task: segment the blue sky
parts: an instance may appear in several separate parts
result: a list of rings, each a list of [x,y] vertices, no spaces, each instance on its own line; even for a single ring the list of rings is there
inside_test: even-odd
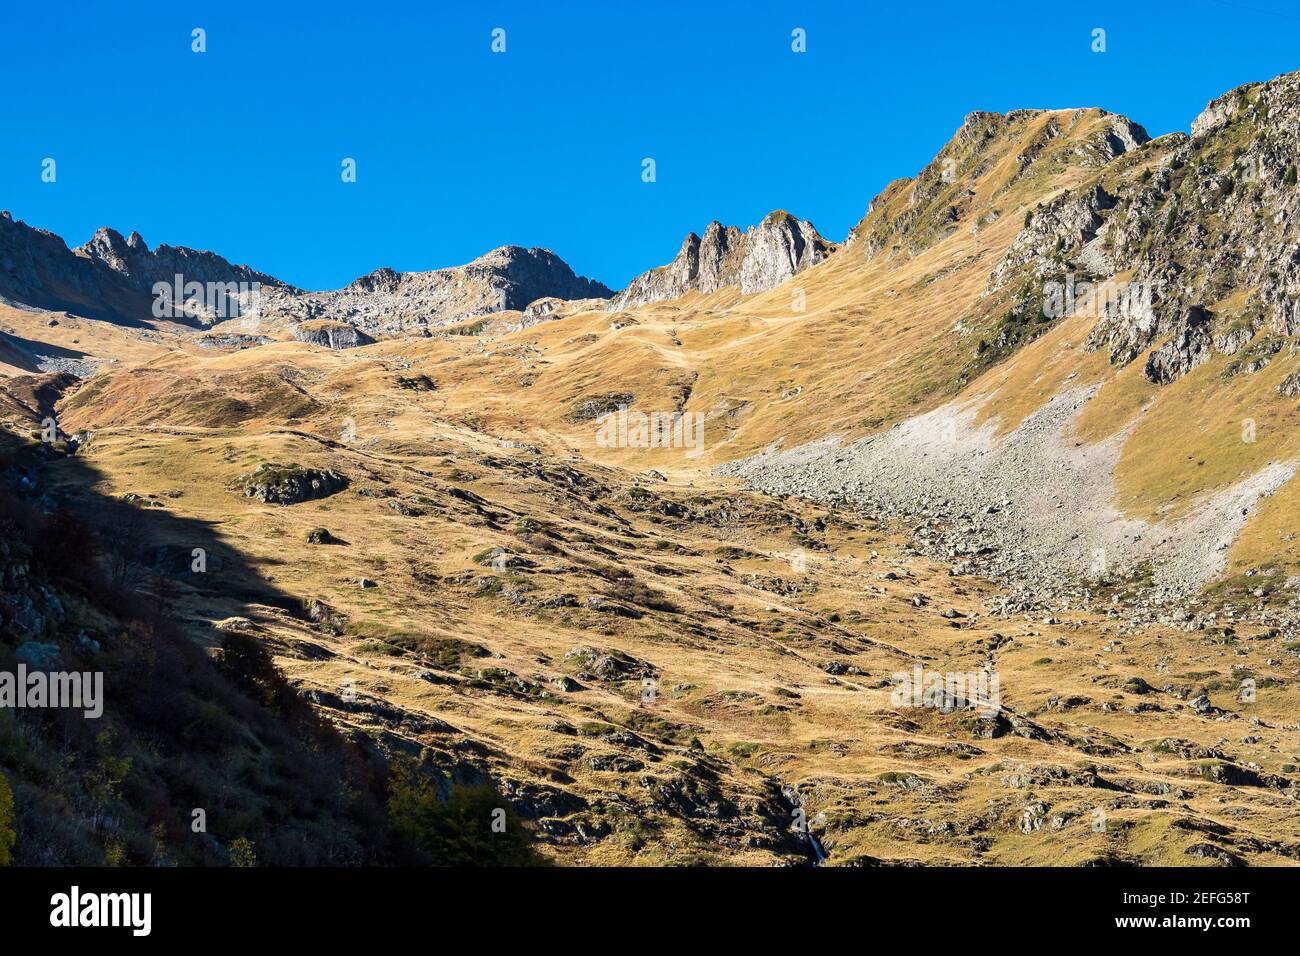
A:
[[[1209,99],[1238,84],[1300,68],[1300,10],[1286,0],[1198,0],[1182,3],[871,3],[752,0],[462,3],[350,2],[9,2],[0,11],[0,207],[77,245],[101,225],[141,232],[148,242],[207,248],[306,288],[334,288],[380,266],[417,271],[463,263],[499,244],[549,246],[580,272],[618,288],[636,273],[673,257],[684,234],[715,218],[743,227],[778,207],[809,219],[838,241],[891,179],[916,173],[973,109],[1099,106],[1131,116],[1155,135],[1185,128]],[[191,52],[191,29],[206,29],[207,53]],[[506,54],[491,53],[491,30],[506,29]],[[807,53],[791,52],[791,30],[807,31]],[[345,156],[357,161],[357,183],[340,181]],[[40,182],[45,157],[57,161],[57,183]],[[644,157],[656,159],[657,183],[640,180]],[[1091,31],[1106,29],[1107,52],[1093,54]]]

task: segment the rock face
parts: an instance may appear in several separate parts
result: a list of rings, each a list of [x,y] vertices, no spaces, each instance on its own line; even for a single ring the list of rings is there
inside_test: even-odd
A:
[[[100,261],[78,256],[56,234],[31,227],[13,218],[9,212],[0,212],[0,297],[9,302],[44,309],[67,312],[121,324],[134,324],[150,319],[150,298],[132,286],[117,272]]]
[[[825,258],[836,247],[818,233],[811,223],[798,219],[783,211],[770,213],[759,225],[745,231],[713,221],[706,228],[703,238],[691,232],[685,239],[677,255],[671,263],[638,276],[608,304],[609,311],[619,311],[652,302],[674,299],[692,291],[712,293],[726,286],[738,286],[743,295],[769,290]]]
[[[1093,241],[1104,222],[1104,213],[1115,206],[1117,200],[1098,184],[1077,194],[1070,194],[1042,209],[1034,212],[1032,218],[1014,241],[990,277],[989,287],[992,292],[1006,285],[1011,277],[1023,275],[1027,266],[1039,280],[1059,274],[1059,263],[1050,255],[1063,237],[1072,248],[1093,250]]]
[[[548,297],[565,300],[609,297],[612,291],[600,283],[576,275],[565,262],[549,250],[504,245],[464,266],[427,272],[400,273],[385,268],[362,277],[340,290],[316,293],[284,293],[274,289],[264,297],[267,318],[285,317],[300,322],[312,319],[325,319],[350,324],[371,335],[415,332],[505,310],[524,310],[531,302]]]
[[[1094,302],[1096,322],[1086,341],[1090,350],[1106,350],[1112,363],[1123,366],[1145,356],[1144,375],[1155,384],[1172,383],[1216,354],[1242,355],[1232,374],[1251,374],[1269,365],[1269,358],[1300,333],[1296,303],[1300,298],[1300,192],[1296,185],[1300,154],[1300,72],[1266,82],[1246,85],[1215,99],[1192,123],[1192,135],[1173,134],[1140,146],[1140,155],[1104,184],[1096,179],[1030,211],[1026,224],[990,278],[989,290],[1020,289],[1026,318],[1034,315],[1044,284],[1053,280],[1103,282],[1123,274],[1126,281]]]
[[[293,330],[295,340],[338,350],[353,348],[373,343],[374,339],[353,326],[342,322],[326,321],[317,321],[297,324]]]
[[[87,243],[72,250],[75,255],[101,264],[120,275],[131,288],[155,300],[154,287],[160,283],[173,288],[177,284],[200,283],[206,291],[201,298],[173,298],[186,303],[190,317],[206,324],[244,314],[256,306],[249,291],[267,287],[294,293],[298,291],[274,278],[243,265],[235,265],[213,252],[162,245],[151,251],[139,233],[134,231],[126,238],[111,228],[101,227]]]
[[[1144,368],[1144,376],[1150,381],[1157,384],[1168,384],[1212,357],[1212,341],[1208,330],[1210,322],[1209,313],[1197,306],[1192,306],[1178,321],[1178,331],[1174,337],[1151,353]]]

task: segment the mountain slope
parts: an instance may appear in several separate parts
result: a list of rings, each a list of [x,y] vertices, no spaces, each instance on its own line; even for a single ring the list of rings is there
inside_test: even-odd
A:
[[[78,452],[58,483],[71,498],[141,501],[156,519],[145,554],[183,554],[201,532],[219,559],[202,579],[170,569],[176,618],[209,642],[213,624],[244,618],[298,693],[344,733],[390,753],[422,753],[425,766],[490,779],[542,838],[546,856],[562,863],[806,863],[812,856],[800,819],[813,828],[831,863],[1293,865],[1300,857],[1294,712],[1300,701],[1300,525],[1295,334],[1279,305],[1293,295],[1294,74],[1217,99],[1185,135],[1149,140],[1137,124],[1099,109],[973,113],[918,176],[889,185],[842,246],[814,263],[783,242],[759,292],[744,283],[745,234],[718,227],[639,288],[654,301],[541,300],[519,314],[494,265],[458,290],[463,274],[372,275],[351,292],[283,296],[286,321],[338,320],[395,336],[341,351],[288,340],[228,351],[161,342],[87,379],[11,378],[14,416],[52,404]],[[898,692],[916,666],[931,674],[998,675],[1002,694],[992,717],[962,707],[920,706]],[[40,339],[45,313],[4,315],[23,341]],[[643,441],[649,423],[702,423],[702,430]]]
[[[998,543],[1025,542],[1020,558],[1006,569],[1014,579],[1040,572],[1037,590],[1061,590],[1110,568],[1154,563],[1159,599],[1177,600],[1222,576],[1261,576],[1272,584],[1255,589],[1285,603],[1288,581],[1300,568],[1290,542],[1298,530],[1294,473],[1300,461],[1300,415],[1291,384],[1300,347],[1293,303],[1300,288],[1295,181],[1300,78],[1294,74],[1234,91],[1215,101],[1193,124],[1194,136],[1166,136],[1105,163],[1085,181],[1024,211],[1023,226],[985,277],[985,298],[1008,296],[1006,311],[963,332],[979,341],[969,375],[992,368],[949,408],[904,424],[906,430],[843,450],[768,456],[728,468],[771,490],[863,496],[891,510],[925,511],[914,503],[951,497],[957,511],[976,512],[1018,497],[1019,483],[1038,466],[1049,468],[1034,497],[987,520]],[[883,211],[868,222],[861,240],[883,255],[890,230],[872,226],[900,220]],[[917,246],[926,246],[932,233],[922,216]],[[1044,347],[1018,354],[1016,350],[1040,335]]]
[[[39,309],[72,311],[89,317],[122,324],[141,324],[150,317],[150,298],[128,284],[113,270],[100,263],[75,255],[57,235],[25,225],[6,211],[0,213],[0,299],[10,305],[25,305]]]

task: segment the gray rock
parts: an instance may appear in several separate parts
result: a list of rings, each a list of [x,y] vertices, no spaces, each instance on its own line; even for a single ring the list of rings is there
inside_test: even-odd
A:
[[[271,463],[264,463],[251,473],[242,477],[240,483],[246,496],[254,498],[264,503],[289,505],[329,496],[346,488],[349,482],[346,477],[331,470],[311,469],[293,465],[288,466]]]
[[[691,291],[711,293],[727,286],[738,286],[743,295],[771,289],[822,260],[837,247],[820,236],[813,225],[781,210],[768,215],[760,224],[745,231],[712,221],[702,237],[689,233],[672,263],[639,275],[607,305],[609,311],[620,311],[649,303],[677,298]]]
[[[322,321],[297,324],[293,328],[293,335],[296,341],[317,345],[336,350],[350,349],[373,343],[375,339],[351,325],[342,322]]]

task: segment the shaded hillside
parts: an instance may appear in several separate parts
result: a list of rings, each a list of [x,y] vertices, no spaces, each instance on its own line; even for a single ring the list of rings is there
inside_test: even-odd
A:
[[[528,862],[530,841],[512,810],[505,834],[491,832],[493,807],[510,805],[487,789],[463,791],[453,783],[484,784],[470,767],[460,773],[426,763],[408,771],[407,758],[338,732],[279,672],[255,627],[235,617],[210,630],[208,642],[198,643],[175,603],[183,579],[194,578],[190,544],[200,548],[225,589],[235,589],[245,601],[285,605],[287,614],[305,613],[244,569],[239,555],[217,543],[210,528],[129,502],[67,495],[68,487],[88,487],[85,464],[69,454],[0,434],[0,671],[72,671],[103,674],[102,717],[87,718],[80,709],[0,710],[0,775],[15,799],[13,863],[29,865],[73,864],[242,865]],[[185,540],[185,547],[153,545],[159,536]],[[438,834],[456,832],[454,846]]]
[[[59,236],[15,220],[8,211],[0,213],[0,299],[9,304],[17,303],[45,310],[65,310],[92,318],[121,324],[140,325],[151,317],[151,298],[128,284],[116,272],[102,264],[74,254]]]

